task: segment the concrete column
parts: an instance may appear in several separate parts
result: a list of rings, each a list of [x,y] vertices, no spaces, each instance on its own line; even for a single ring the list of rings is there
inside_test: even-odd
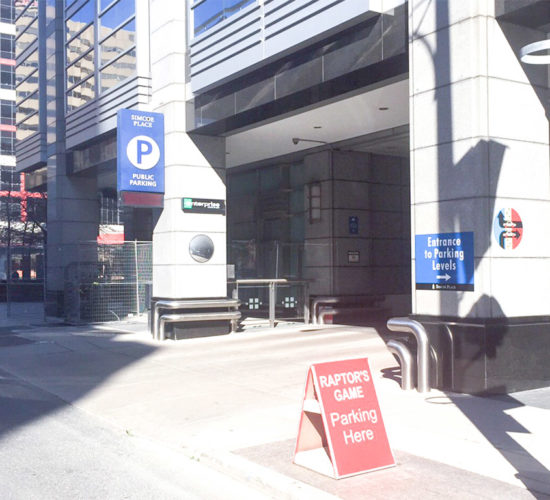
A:
[[[306,185],[305,262],[306,277],[313,280],[310,293],[318,295],[357,296],[377,295],[386,297],[385,305],[402,314],[410,311],[409,282],[408,272],[410,257],[407,245],[410,237],[409,220],[409,193],[408,164],[403,158],[348,151],[328,150],[306,156],[304,162],[305,181]],[[321,208],[319,220],[310,220],[308,193],[315,182],[321,188]]]
[[[412,212],[413,244],[414,235],[473,231],[474,235],[474,292],[415,290],[413,260],[413,313],[420,314],[472,318],[495,318],[544,315],[548,313],[547,300],[550,290],[550,255],[546,217],[550,208],[548,140],[549,128],[543,103],[514,50],[514,42],[533,38],[534,34],[528,30],[514,32],[512,41],[494,17],[494,2],[473,0],[457,1],[414,0],[409,3],[410,27],[410,76]],[[498,213],[507,207],[516,210],[525,225],[522,240],[515,249],[502,249],[494,235],[493,225]],[[535,83],[547,85],[547,75],[541,74]]]
[[[79,243],[95,242],[98,234],[99,213],[96,176],[81,177],[67,176],[67,160],[64,152],[48,158],[48,192],[47,209],[48,213],[47,268],[47,289],[46,306],[48,315],[61,316],[66,312],[63,297],[66,280],[71,278],[71,271],[75,271],[80,262],[90,261],[84,255],[86,248]],[[92,244],[88,250],[93,252],[95,248]],[[93,255],[93,259],[97,259],[97,255]]]
[[[186,197],[225,200],[225,142],[223,138],[199,136],[187,134],[188,124],[192,118],[192,103],[188,102],[192,96],[188,88],[187,48],[188,26],[186,2],[175,2],[168,0],[150,0],[150,11],[152,98],[152,110],[165,114],[165,133],[166,189],[163,211],[153,233],[153,295],[157,298],[199,298],[226,297],[226,217],[218,214],[191,214],[182,212],[182,198]],[[200,263],[193,260],[189,252],[189,245],[192,238],[202,233],[210,237],[214,244],[214,254],[208,262]]]
[[[437,386],[463,392],[507,392],[550,385],[547,354],[550,343],[550,325],[547,320],[550,285],[550,252],[547,218],[550,209],[549,126],[545,111],[548,86],[547,69],[531,69],[521,65],[517,54],[521,45],[547,36],[524,27],[505,26],[495,18],[495,2],[487,0],[410,0],[409,7],[411,178],[412,267],[413,313],[426,327],[437,356]],[[415,235],[473,232],[473,256],[474,291],[417,289],[415,270]],[[493,227],[500,211],[514,209],[523,222],[521,242],[514,248],[502,247]]]
[[[47,274],[46,313],[51,316],[67,316],[67,309],[78,308],[78,303],[75,299],[75,294],[69,297],[64,296],[66,281],[76,277],[77,267],[83,262],[95,262],[97,257],[94,246],[88,246],[87,250],[92,254],[91,258],[86,257],[84,247],[80,243],[95,242],[98,234],[99,210],[97,195],[97,180],[95,174],[81,175],[71,175],[71,156],[66,154],[65,143],[64,79],[57,76],[64,73],[64,35],[63,24],[56,21],[63,18],[64,4],[56,1],[55,5],[48,3],[46,10],[47,24],[45,50],[45,67],[39,68],[46,73],[46,88],[41,97],[46,113],[41,113],[41,120],[45,121],[48,146],[47,175]]]

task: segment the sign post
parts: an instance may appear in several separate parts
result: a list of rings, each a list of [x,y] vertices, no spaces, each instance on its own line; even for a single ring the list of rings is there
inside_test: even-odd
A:
[[[293,462],[337,479],[395,465],[395,461],[389,445],[367,358],[356,359],[330,362],[312,365],[309,369],[294,458]]]
[[[134,110],[122,109],[117,112],[117,179],[118,189],[125,204],[136,206],[163,206],[164,182],[164,118],[163,114]]]

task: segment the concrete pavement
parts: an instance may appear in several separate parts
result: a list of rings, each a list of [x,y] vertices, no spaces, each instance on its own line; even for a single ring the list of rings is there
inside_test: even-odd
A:
[[[237,334],[153,343],[144,323],[81,327],[48,327],[30,324],[10,334],[24,341],[0,348],[0,369],[98,418],[120,433],[131,433],[173,450],[256,487],[272,498],[320,498],[327,496],[347,498],[550,498],[550,438],[547,429],[550,416],[550,390],[533,391],[497,398],[483,398],[432,391],[426,394],[402,391],[393,375],[397,365],[376,328],[280,326],[274,329],[252,328]],[[315,362],[368,356],[390,442],[398,463],[396,467],[336,481],[291,463],[308,367]]]

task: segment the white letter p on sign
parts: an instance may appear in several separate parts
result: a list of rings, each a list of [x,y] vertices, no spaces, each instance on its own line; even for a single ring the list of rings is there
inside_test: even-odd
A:
[[[135,167],[141,170],[148,170],[154,167],[158,162],[160,158],[160,150],[158,145],[152,138],[141,135],[133,138],[129,141],[126,152],[129,160]]]

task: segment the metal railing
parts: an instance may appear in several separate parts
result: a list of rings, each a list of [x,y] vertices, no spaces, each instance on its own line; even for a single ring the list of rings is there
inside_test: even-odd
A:
[[[164,340],[164,322],[191,321],[197,321],[215,319],[226,319],[231,321],[232,331],[236,331],[236,322],[241,313],[238,313],[238,317],[231,311],[226,311],[225,317],[212,317],[212,313],[206,312],[202,313],[192,312],[168,315],[161,315],[160,310],[167,310],[214,309],[218,308],[237,309],[240,303],[237,299],[198,299],[196,300],[160,300],[155,302],[153,307],[152,322],[152,335],[155,340]],[[163,323],[160,319],[165,318]]]
[[[302,287],[303,292],[303,319],[305,324],[308,324],[310,315],[309,310],[309,282],[304,280],[290,280],[279,278],[271,279],[239,279],[232,282],[235,286],[232,293],[233,299],[240,299],[239,294],[240,289],[246,288],[269,287],[269,324],[272,329],[275,325],[276,317],[276,295],[277,287],[281,287],[298,286]]]
[[[401,388],[404,390],[410,390],[414,388],[413,371],[414,360],[409,349],[401,342],[394,340],[390,340],[387,344],[388,350],[399,358],[401,369]]]
[[[224,311],[220,312],[193,312],[173,314],[164,314],[160,315],[159,319],[158,340],[165,340],[165,324],[169,322],[176,323],[207,321],[229,321],[231,325],[231,331],[233,334],[236,330],[239,317],[240,319],[241,313],[237,311]]]
[[[430,346],[427,334],[423,326],[418,322],[405,317],[399,318],[391,318],[387,323],[388,330],[410,333],[414,334],[417,344],[417,388],[418,392],[430,392],[429,374]]]
[[[334,315],[348,312],[360,312],[368,310],[374,310],[379,303],[383,302],[384,298],[379,296],[317,296],[313,301],[311,310],[312,314],[312,323],[323,325],[325,316],[330,315]]]

